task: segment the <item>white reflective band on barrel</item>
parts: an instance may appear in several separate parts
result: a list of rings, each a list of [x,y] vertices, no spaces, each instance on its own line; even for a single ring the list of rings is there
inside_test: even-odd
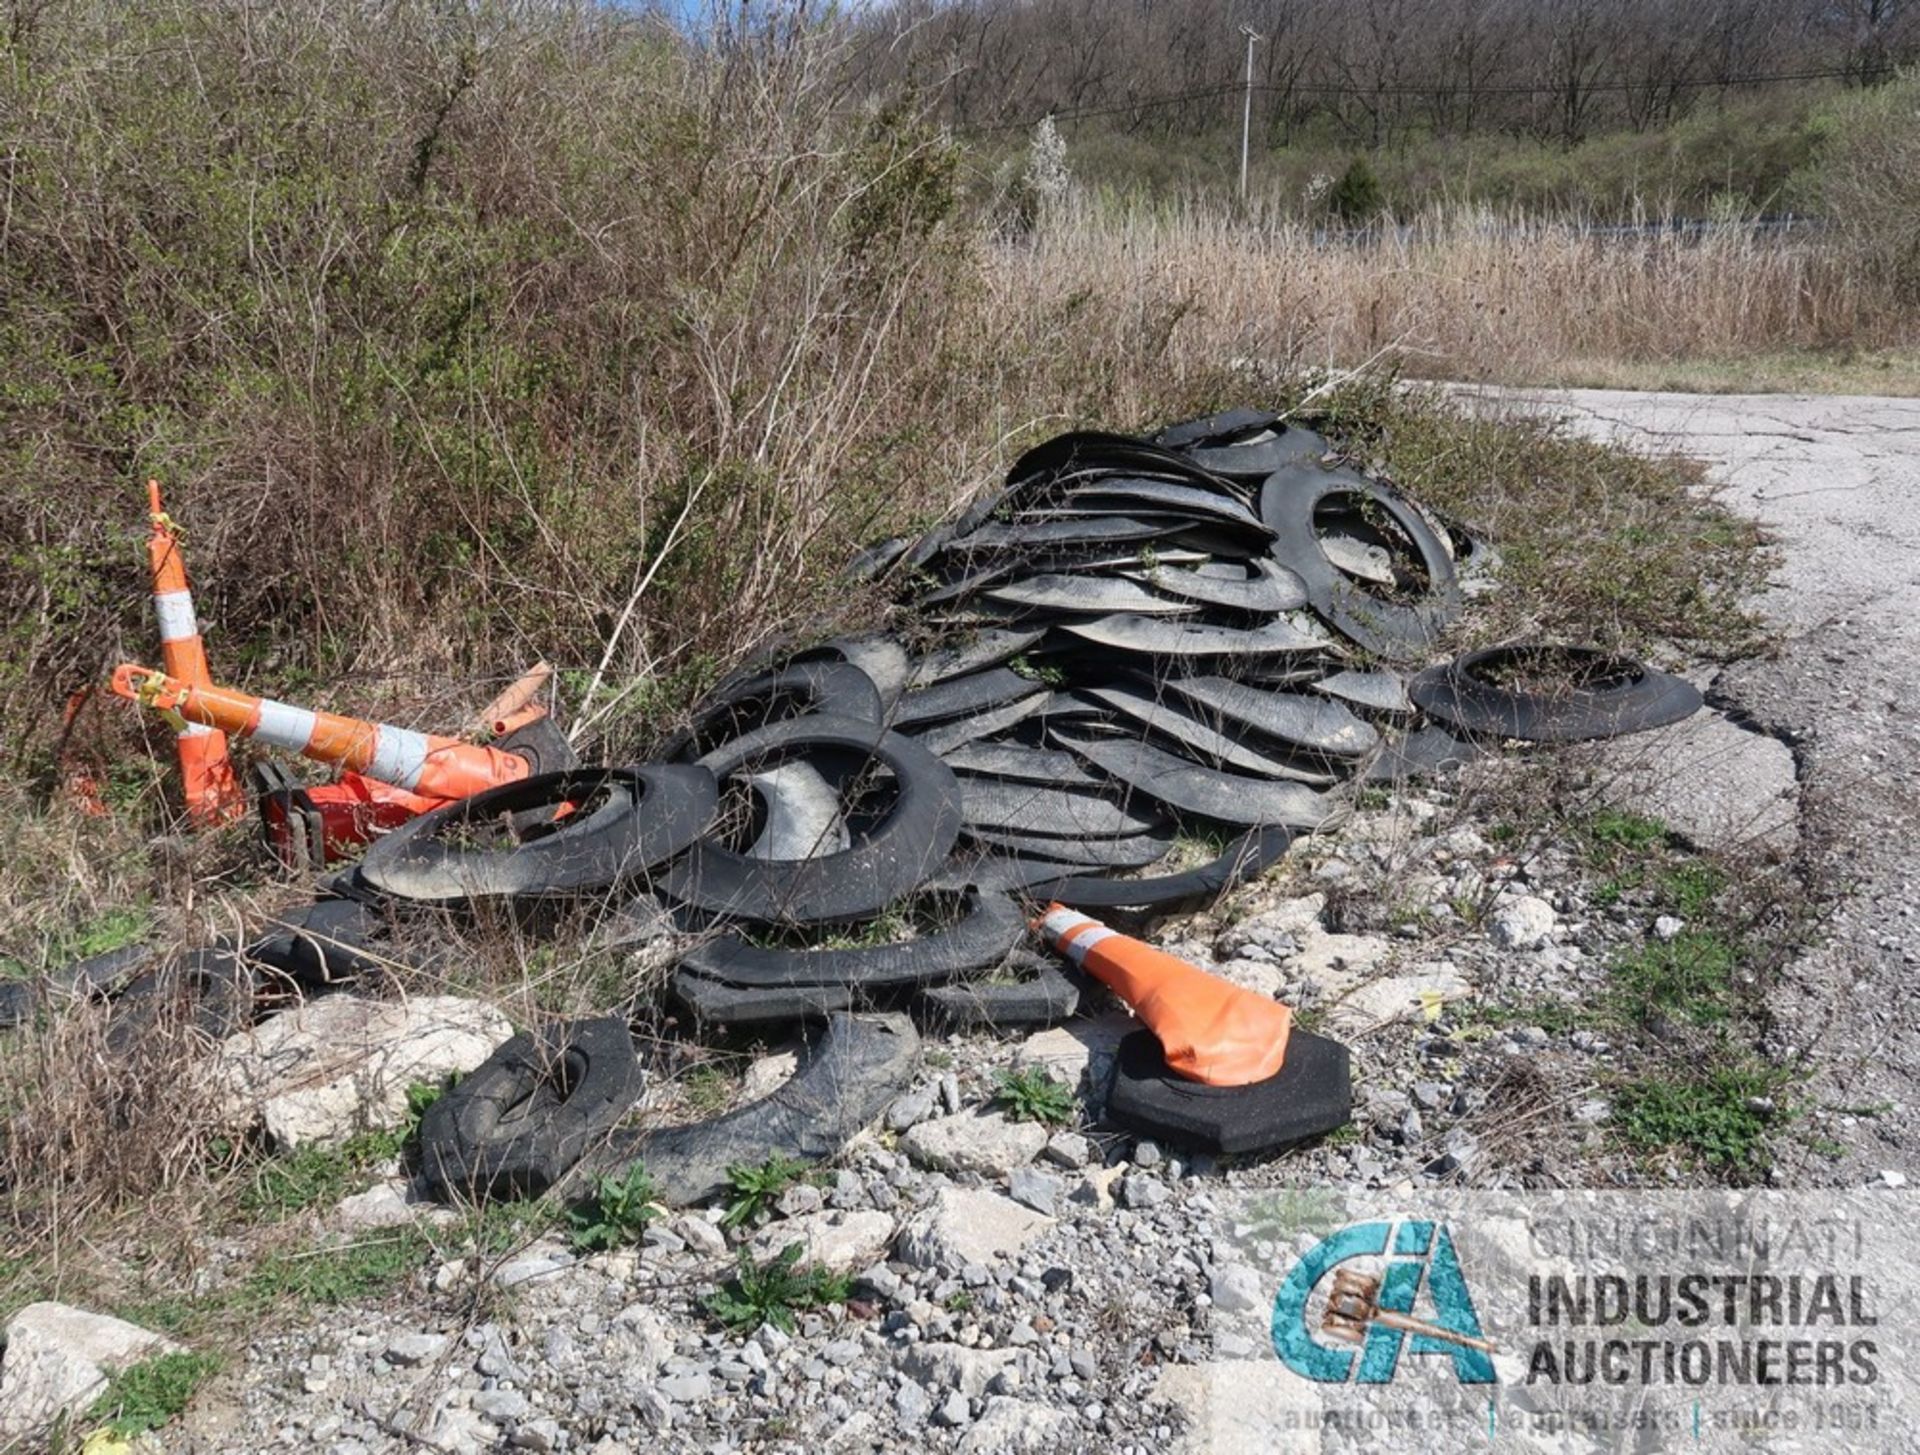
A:
[[[1042,920],[1042,928],[1055,946],[1077,966],[1082,965],[1089,948],[1105,939],[1113,937],[1116,932],[1077,912],[1065,908],[1049,911]]]
[[[216,730],[208,725],[198,723],[188,722],[176,735],[181,738],[208,736],[214,735]]]
[[[190,639],[198,634],[196,618],[190,593],[184,590],[155,594],[154,601],[157,620],[162,641],[168,643]]]
[[[297,752],[303,752],[311,740],[318,719],[312,711],[268,699],[261,699],[257,722],[252,735],[263,742]]]
[[[421,772],[429,752],[429,741],[424,734],[388,725],[380,725],[377,730],[375,749],[371,760],[364,771],[368,776],[383,782],[411,790],[418,786]]]

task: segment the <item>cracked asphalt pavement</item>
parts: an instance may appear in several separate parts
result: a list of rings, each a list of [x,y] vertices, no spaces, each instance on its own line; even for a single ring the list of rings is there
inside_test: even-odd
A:
[[[1788,1186],[1849,1185],[1920,1179],[1920,1000],[1911,992],[1920,970],[1920,399],[1779,395],[1711,396],[1627,391],[1501,391],[1498,407],[1553,412],[1581,433],[1644,451],[1682,454],[1704,462],[1726,505],[1761,523],[1775,539],[1781,560],[1771,588],[1757,604],[1779,635],[1778,655],[1728,667],[1710,687],[1710,700],[1730,715],[1788,744],[1799,770],[1802,851],[1820,856],[1821,880],[1842,892],[1814,947],[1799,958],[1771,993],[1774,1055],[1807,1058],[1811,1074],[1802,1092],[1822,1114],[1819,1133],[1845,1150],[1814,1152],[1806,1136],[1783,1138],[1775,1179]]]

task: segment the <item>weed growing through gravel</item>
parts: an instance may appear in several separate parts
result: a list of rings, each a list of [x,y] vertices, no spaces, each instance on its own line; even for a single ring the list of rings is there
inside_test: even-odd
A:
[[[332,1306],[382,1294],[420,1269],[434,1247],[425,1233],[417,1228],[404,1228],[348,1245],[271,1255],[250,1274],[240,1300],[256,1308],[282,1301],[315,1306]]]
[[[732,1229],[750,1225],[764,1212],[769,1211],[780,1196],[806,1172],[807,1164],[775,1154],[761,1164],[732,1166],[726,1169],[731,1190],[727,1209],[721,1220],[721,1226]]]
[[[996,1101],[1007,1108],[1008,1115],[1015,1120],[1038,1122],[1047,1125],[1062,1125],[1073,1120],[1077,1103],[1072,1089],[1041,1068],[1034,1067],[1016,1071],[1003,1071],[998,1075]]]
[[[1749,1062],[1688,1077],[1651,1076],[1626,1084],[1616,1097],[1614,1111],[1615,1128],[1630,1145],[1647,1152],[1681,1145],[1711,1164],[1736,1174],[1752,1174],[1765,1166],[1764,1138],[1780,1115],[1773,1098],[1788,1078],[1780,1069]]]
[[[692,1068],[681,1081],[681,1089],[689,1108],[703,1118],[717,1114],[727,1108],[739,1079],[725,1067],[714,1063],[707,1063]]]
[[[89,1410],[88,1420],[102,1422],[115,1435],[126,1440],[164,1427],[185,1408],[198,1388],[221,1367],[219,1357],[190,1351],[162,1355],[130,1366],[111,1376],[107,1388]]]
[[[708,1312],[730,1331],[745,1334],[769,1323],[790,1334],[795,1327],[795,1314],[846,1300],[851,1290],[851,1277],[815,1267],[800,1267],[803,1246],[794,1242],[774,1258],[757,1264],[745,1249],[741,1249],[736,1275],[703,1301]]]
[[[1682,1017],[1700,1026],[1726,1020],[1733,1008],[1734,975],[1739,962],[1739,946],[1720,931],[1710,930],[1685,930],[1669,942],[1652,941],[1615,960],[1612,971],[1615,988],[1627,1013],[1644,1023],[1659,1015]]]
[[[621,1174],[606,1174],[597,1178],[588,1197],[568,1211],[569,1239],[578,1252],[606,1251],[637,1243],[648,1225],[664,1212],[656,1183],[642,1164],[634,1163]]]
[[[279,1221],[305,1210],[331,1205],[363,1187],[376,1169],[403,1157],[416,1140],[421,1120],[452,1084],[452,1078],[437,1083],[411,1083],[406,1092],[408,1115],[404,1126],[360,1133],[339,1144],[300,1148],[262,1161],[238,1199],[241,1213],[249,1219]]]
[[[238,1199],[241,1212],[250,1220],[280,1221],[308,1209],[333,1205],[362,1186],[374,1168],[399,1156],[404,1138],[396,1131],[362,1133],[336,1146],[307,1147],[262,1161]]]

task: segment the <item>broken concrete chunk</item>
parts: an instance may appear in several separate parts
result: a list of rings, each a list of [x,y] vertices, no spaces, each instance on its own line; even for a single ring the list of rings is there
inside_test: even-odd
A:
[[[901,1145],[916,1164],[939,1171],[972,1171],[996,1178],[1031,1162],[1046,1144],[1047,1132],[1038,1122],[1016,1121],[997,1114],[964,1113],[919,1123],[905,1133]]]
[[[1792,854],[1798,842],[1798,778],[1792,751],[1779,739],[1741,727],[1713,710],[1703,710],[1682,722],[1608,743],[1598,749],[1596,773],[1601,796],[1614,807],[1656,819],[1699,849],[1712,851],[1759,850],[1780,858]]]
[[[183,1346],[126,1321],[50,1301],[30,1304],[15,1313],[4,1326],[4,1355],[0,1357],[0,1448],[26,1447],[62,1417],[82,1413],[106,1388],[110,1374],[163,1354],[183,1352]]]
[[[943,1187],[932,1203],[903,1228],[895,1248],[899,1258],[910,1266],[955,1271],[972,1264],[989,1264],[996,1259],[1014,1255],[1053,1225],[1055,1221],[993,1191]]]
[[[800,1263],[838,1272],[849,1272],[872,1265],[882,1257],[895,1232],[892,1217],[879,1211],[859,1212],[820,1212],[779,1220],[759,1229],[749,1242],[753,1258],[763,1261],[780,1255],[789,1245],[801,1247]]]
[[[261,1122],[276,1145],[288,1149],[339,1142],[359,1132],[398,1125],[406,1120],[408,1088],[474,1069],[514,1032],[503,1013],[481,1002],[461,998],[425,996],[386,1003],[337,994],[277,1016],[224,1042],[215,1053],[209,1074],[235,1120]]]

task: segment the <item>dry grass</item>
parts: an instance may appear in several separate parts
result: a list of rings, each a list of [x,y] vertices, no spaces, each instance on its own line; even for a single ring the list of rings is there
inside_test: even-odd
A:
[[[1831,351],[1797,351],[1661,361],[1636,361],[1611,359],[1571,360],[1543,373],[1537,384],[1557,387],[1647,390],[1686,393],[1764,393],[1920,397],[1920,351],[1909,349],[1839,350]]]
[[[1327,368],[1379,360],[1418,377],[1540,384],[1590,376],[1596,361],[1655,371],[1709,361],[1911,346],[1920,336],[1920,314],[1902,303],[1893,285],[1837,240],[1819,234],[1779,237],[1736,228],[1702,234],[1630,234],[1483,210],[1438,211],[1363,239],[1328,238],[1297,222],[1243,224],[1224,211],[1197,206],[1151,209],[1070,208],[1032,241],[1002,252],[997,274],[1009,300],[1083,290],[1091,294],[1193,297],[1200,317],[1177,336],[1178,349]]]
[[[173,487],[218,672],[281,696],[445,730],[537,655],[561,665],[561,701],[592,756],[630,750],[744,650],[837,613],[873,617],[833,574],[854,543],[921,523],[966,498],[1034,437],[1082,423],[1125,429],[1249,399],[1300,397],[1299,364],[1387,355],[1431,373],[1458,359],[1538,363],[1613,349],[1796,348],[1874,321],[1872,291],[1816,257],[1751,254],[1735,278],[1670,244],[1658,268],[1580,241],[1473,239],[1317,250],[1302,233],[1262,240],[1196,214],[1157,224],[1079,217],[1020,248],[992,242],[955,187],[953,152],[910,114],[845,107],[832,92],[833,59],[804,37],[712,63],[609,10],[277,7],[234,2],[173,7],[163,22],[87,4],[47,11],[28,65],[0,72],[0,105],[31,164],[0,179],[0,515],[20,528],[0,560],[0,739],[18,787],[0,796],[0,954],[35,972],[95,946],[114,912],[143,908],[162,940],[196,944],[302,892],[264,869],[241,830],[192,841],[167,813],[167,742],[112,706],[90,722],[84,746],[114,812],[88,821],[48,794],[64,693],[153,640],[139,545],[141,478],[157,472]],[[1362,457],[1500,537],[1512,585],[1475,629],[1595,635],[1608,644],[1725,654],[1749,639],[1735,599],[1752,572],[1754,537],[1691,497],[1689,475],[1528,428],[1452,419],[1373,380],[1314,397]],[[0,1038],[0,1309],[50,1285],[113,1303],[115,1266],[131,1253],[185,1288],[259,1152],[217,1154],[178,1043],[139,1067],[103,1055],[96,1011],[79,1010]],[[645,987],[577,941],[500,922],[451,971],[407,978],[408,991],[487,992],[522,1022],[613,1007]]]

